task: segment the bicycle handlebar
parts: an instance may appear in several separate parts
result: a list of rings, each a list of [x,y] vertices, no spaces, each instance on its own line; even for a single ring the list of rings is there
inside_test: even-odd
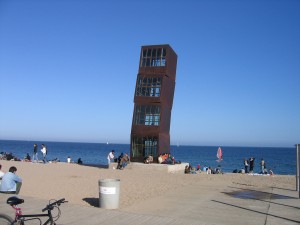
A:
[[[42,208],[42,212],[49,210],[52,210],[55,205],[61,206],[59,205],[68,201],[65,201],[65,198],[63,198],[47,205],[43,210]]]

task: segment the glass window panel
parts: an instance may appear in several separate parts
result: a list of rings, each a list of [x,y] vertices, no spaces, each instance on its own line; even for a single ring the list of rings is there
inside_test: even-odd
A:
[[[161,49],[160,47],[157,51],[157,57],[161,57]]]
[[[150,155],[151,155],[155,157],[159,156],[157,154],[158,138],[156,137],[149,137],[145,136],[147,137],[134,137],[132,138],[132,142],[133,156],[136,157],[142,157],[140,156],[146,157]]]
[[[146,64],[146,61],[144,57],[142,60],[142,66],[143,68]]]
[[[147,57],[151,57],[151,53],[152,49],[148,49],[147,53]]]
[[[162,66],[161,63],[161,58],[158,58],[158,66]]]
[[[156,51],[155,47],[152,51],[152,57],[155,58],[156,56]]]
[[[165,57],[166,55],[166,49],[164,47],[163,50],[162,48],[163,52],[162,56]]]
[[[150,95],[153,96],[155,95],[155,92],[153,88],[151,88]]]
[[[137,82],[138,86],[140,86],[142,81],[142,79],[140,77]]]
[[[159,97],[160,95],[161,82],[161,78],[139,78],[137,82],[136,93],[137,96],[144,96],[155,97]]]
[[[152,60],[151,66],[154,67],[156,66],[156,61],[157,60],[153,59]]]
[[[147,49],[144,49],[143,52],[142,57],[146,57]]]
[[[155,90],[156,95],[154,96],[159,97],[160,95],[160,88],[156,88],[156,92]]]
[[[162,58],[161,62],[161,66],[166,66],[166,59],[164,58]]]

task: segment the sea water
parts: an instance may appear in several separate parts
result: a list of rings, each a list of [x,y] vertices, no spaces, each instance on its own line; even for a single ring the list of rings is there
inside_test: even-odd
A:
[[[255,161],[254,172],[259,173],[260,171],[260,162],[262,157],[266,163],[267,168],[273,170],[275,174],[290,175],[296,175],[296,148],[257,147],[238,147],[222,146],[223,154],[223,159],[221,162],[217,162],[217,157],[216,157],[218,146],[171,146],[171,153],[177,161],[186,162],[196,167],[199,163],[201,167],[206,166],[216,167],[221,166],[223,172],[231,172],[236,169],[238,170],[243,169],[243,159],[246,158],[255,157]],[[42,155],[40,150],[42,143],[46,145],[48,150],[47,159],[50,160],[57,158],[62,162],[66,162],[68,157],[71,157],[72,161],[77,162],[77,158],[81,158],[84,164],[97,165],[107,165],[107,154],[114,148],[116,157],[122,153],[130,153],[130,144],[87,143],[57,142],[21,141],[0,140],[0,152],[6,152],[11,153],[22,160],[28,152],[32,158],[33,150],[33,144],[37,142],[38,146],[39,159],[42,159]]]

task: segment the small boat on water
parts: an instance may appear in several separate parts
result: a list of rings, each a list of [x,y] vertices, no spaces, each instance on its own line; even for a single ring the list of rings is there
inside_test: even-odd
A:
[[[223,155],[221,147],[219,147],[217,151],[217,156],[218,160],[216,161],[221,162],[223,159]]]

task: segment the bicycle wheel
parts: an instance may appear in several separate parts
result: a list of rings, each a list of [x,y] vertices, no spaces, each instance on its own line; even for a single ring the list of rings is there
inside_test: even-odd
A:
[[[5,214],[0,214],[0,225],[12,225],[14,221],[11,217]]]

